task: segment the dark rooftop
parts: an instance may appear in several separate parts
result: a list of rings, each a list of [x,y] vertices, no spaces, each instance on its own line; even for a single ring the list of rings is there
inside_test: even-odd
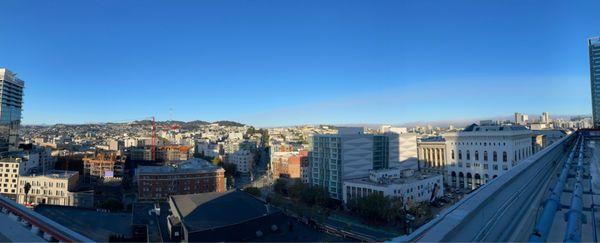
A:
[[[76,207],[49,205],[38,205],[35,209],[35,211],[53,220],[62,225],[95,241],[102,242],[107,242],[110,235],[119,235],[132,236],[132,228],[131,224],[132,220],[130,213],[119,213],[99,212],[93,209],[80,208]]]
[[[191,232],[217,228],[235,224],[274,213],[279,211],[279,210],[252,196],[244,192],[235,190],[222,193],[215,192],[211,193],[207,193],[172,196],[175,206],[183,219],[182,221],[186,228]]]

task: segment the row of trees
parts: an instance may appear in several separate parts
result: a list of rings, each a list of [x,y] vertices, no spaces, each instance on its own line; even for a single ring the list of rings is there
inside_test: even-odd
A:
[[[332,199],[330,199],[328,191],[320,187],[316,187],[312,186],[299,182],[292,183],[282,179],[278,179],[274,185],[274,191],[281,195],[286,196],[304,203],[309,206],[313,206],[315,205],[332,209],[335,209],[339,207],[339,203]]]
[[[376,193],[367,196],[348,201],[347,208],[367,221],[372,222],[379,223],[383,222],[388,223],[405,222],[409,214],[415,217],[422,217],[430,214],[430,207],[425,203],[414,204],[409,207],[405,207],[403,201],[399,198],[395,198]]]

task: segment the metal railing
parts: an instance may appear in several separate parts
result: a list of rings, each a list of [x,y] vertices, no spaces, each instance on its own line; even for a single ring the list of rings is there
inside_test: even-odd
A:
[[[527,240],[535,223],[535,217],[539,204],[544,198],[545,192],[550,185],[559,169],[576,137],[574,133],[552,144],[541,151],[522,161],[516,166],[504,174],[483,185],[454,205],[444,211],[434,219],[411,234],[394,239],[391,241],[458,242],[489,241],[520,241]]]
[[[49,241],[70,242],[94,242],[92,240],[40,214],[3,196],[0,196],[0,210],[4,213],[16,216],[19,221],[28,223],[31,227],[32,234],[41,234],[43,238]]]
[[[564,164],[561,172],[559,177],[554,186],[549,197],[545,202],[543,208],[540,218],[539,218],[532,234],[529,239],[529,242],[546,242],[556,213],[560,209],[561,203],[561,196],[567,181],[570,168],[576,152],[579,147],[583,150],[582,141],[582,137],[580,136],[577,141],[575,145],[570,153],[568,158]],[[580,151],[579,160],[581,161],[582,156]]]

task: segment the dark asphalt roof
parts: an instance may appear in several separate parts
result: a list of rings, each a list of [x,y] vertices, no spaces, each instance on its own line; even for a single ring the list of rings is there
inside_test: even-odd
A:
[[[132,230],[131,224],[132,216],[130,213],[121,213],[99,212],[93,209],[63,206],[49,205],[38,205],[35,209],[35,211],[78,233],[88,237],[94,241],[103,242],[108,241],[110,235],[115,234],[131,236]]]
[[[222,193],[214,192],[197,194],[179,195],[171,197],[177,210],[183,219],[181,220],[189,232],[200,231],[236,224],[277,212],[279,212],[279,210],[252,196],[242,191],[235,190]]]

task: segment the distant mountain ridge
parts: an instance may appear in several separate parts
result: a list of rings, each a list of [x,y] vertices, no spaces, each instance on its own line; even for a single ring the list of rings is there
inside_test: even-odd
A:
[[[168,120],[166,121],[156,121],[156,125],[161,126],[171,126],[176,125],[182,128],[185,128],[201,126],[213,124],[217,124],[221,126],[231,126],[242,127],[247,125],[245,124],[233,121],[223,120],[212,122],[197,120],[186,122],[184,121]],[[40,126],[38,127],[51,126],[76,126],[99,125],[116,125],[123,124],[140,125],[144,126],[152,124],[152,120],[137,120],[132,122],[116,122],[96,123],[74,124],[25,124],[22,126],[29,126],[33,127]]]

